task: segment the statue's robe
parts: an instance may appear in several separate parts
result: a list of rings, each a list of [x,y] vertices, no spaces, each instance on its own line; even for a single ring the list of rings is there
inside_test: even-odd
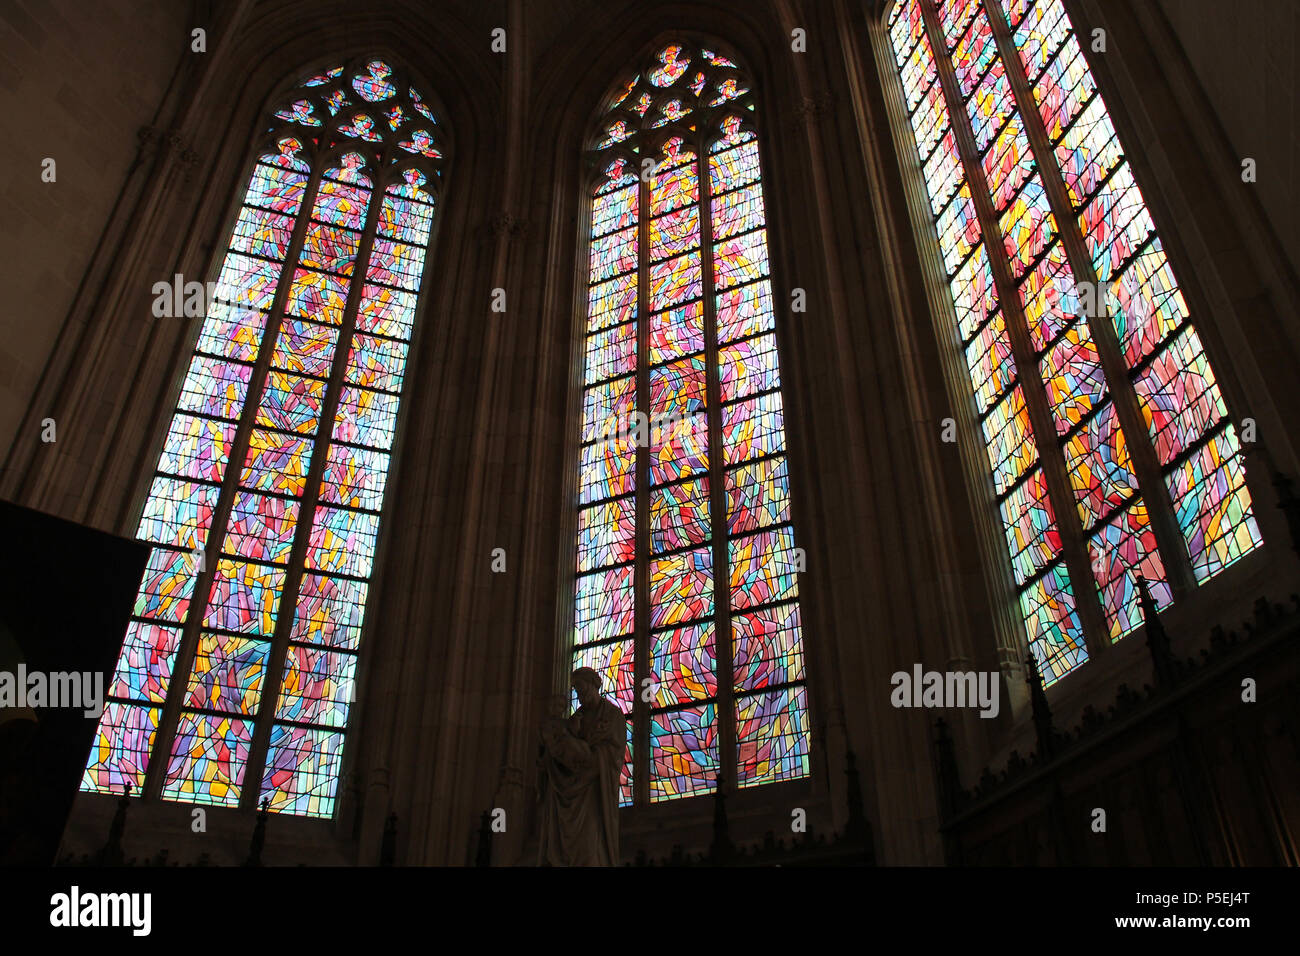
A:
[[[612,866],[620,864],[617,816],[620,778],[626,747],[626,719],[618,706],[602,697],[590,707],[580,707],[566,722],[567,731],[545,748],[541,758],[541,830],[538,859],[541,865],[564,866]]]

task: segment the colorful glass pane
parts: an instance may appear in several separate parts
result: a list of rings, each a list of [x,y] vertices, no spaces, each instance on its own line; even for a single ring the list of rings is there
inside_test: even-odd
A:
[[[1000,506],[1017,585],[1023,584],[1058,557],[1061,551],[1061,542],[1045,477],[1041,468],[1037,468],[1005,497]]]
[[[1011,345],[1002,315],[998,313],[978,331],[966,349],[966,358],[971,380],[975,387],[976,401],[980,414],[985,413],[1016,381],[1016,369]]]
[[[795,686],[774,691],[743,696],[736,702],[737,764],[737,779],[739,787],[749,787],[806,777],[810,770],[809,758],[811,730],[804,686]]]
[[[635,691],[635,663],[632,640],[622,640],[575,649],[573,657],[573,668],[590,667],[600,674],[607,699],[611,700],[626,714],[632,714]],[[575,698],[573,705],[576,710],[577,703]]]
[[[1137,577],[1145,577],[1156,606],[1160,608],[1169,604],[1172,598],[1144,502],[1139,500],[1099,529],[1091,539],[1089,554],[1112,640],[1118,640],[1142,624],[1143,619],[1138,597]]]
[[[1124,434],[1112,403],[1108,403],[1063,445],[1066,464],[1078,501],[1078,510],[1085,529],[1090,528],[1136,494],[1139,487]]]
[[[128,783],[136,794],[142,790],[161,715],[161,708],[136,706],[110,701],[105,704],[81,783],[80,790],[121,795]]]
[[[794,547],[793,532],[789,527],[782,527],[731,540],[729,547],[729,562],[731,570],[731,606],[737,609],[753,607],[796,597],[798,593],[797,576],[802,560],[801,553]]]
[[[1049,686],[1088,659],[1083,631],[1077,614],[1074,594],[1068,573],[1062,564],[1057,564],[1032,582],[1020,594],[1020,604],[1026,627],[1029,651],[1036,659],[1045,684]]]
[[[357,655],[295,645],[288,649],[276,712],[276,719],[341,728],[347,725],[349,705],[354,696]]]
[[[658,553],[706,543],[710,536],[710,514],[709,483],[707,477],[650,489],[649,518],[652,553]],[[629,552],[633,542],[629,536]]]
[[[587,571],[632,560],[635,553],[635,501],[629,497],[610,500],[582,509],[578,517],[579,544],[578,549],[578,571]]]
[[[122,650],[106,693],[111,697],[161,704],[165,701],[176,653],[183,631],[178,627],[155,624],[147,621],[131,621],[128,627]]]
[[[1112,640],[1139,624],[1133,594],[1136,573],[1150,578],[1158,603],[1167,599],[1162,559],[1148,521],[1137,477],[1110,393],[1135,391],[1199,581],[1257,545],[1258,537],[1235,449],[1227,409],[1143,199],[1061,0],[897,0],[887,25],[944,266],[948,273],[960,340],[982,424],[1031,650],[1050,684],[1087,659],[1055,516],[1074,503],[1090,543],[1108,548],[1106,559],[1090,560]],[[1061,455],[1076,501],[1053,500],[1045,467],[1034,467],[1042,455]],[[1003,256],[1018,298],[999,311],[997,286],[985,251]],[[1018,56],[1003,64],[987,13],[1001,8]],[[1060,444],[1031,433],[1028,410],[1034,404],[1051,416]],[[1129,374],[1112,379],[1109,337],[1096,323],[1111,321]],[[1022,116],[1011,88],[1027,80],[1037,108]],[[1034,362],[1030,382],[1016,384],[1017,365],[1027,366],[1026,337]],[[1050,153],[1036,157],[1030,143],[1047,137]],[[975,208],[985,210],[984,191],[994,214],[982,225]],[[1062,194],[1067,201],[1060,221],[1052,209]],[[949,123],[968,124],[971,140]]]
[[[712,554],[711,549],[701,548],[649,560],[650,587],[649,600],[651,629],[705,618],[713,613],[713,591]]]
[[[1263,543],[1253,512],[1251,498],[1245,483],[1245,470],[1234,428],[1227,424],[1225,428],[1170,472],[1166,480],[1178,523],[1190,556],[1193,572],[1198,582],[1206,581]]]
[[[656,632],[651,638],[649,675],[653,692],[651,703],[657,707],[668,707],[712,698],[717,694],[716,655],[712,622],[707,622]]]
[[[363,581],[308,573],[302,576],[293,625],[290,636],[291,640],[307,643],[315,643],[355,651],[359,645],[368,585]]]
[[[779,362],[757,136],[748,118],[727,107],[752,110],[750,87],[730,60],[683,44],[666,47],[643,77],[674,89],[662,98],[644,91],[645,78],[634,77],[614,100],[646,119],[638,126],[624,111],[601,118],[589,142],[597,144],[591,213],[579,444],[572,664],[595,668],[630,721],[619,804],[633,803],[633,753],[639,754],[651,803],[712,792],[719,771],[734,766],[746,785],[808,775],[808,741],[801,640],[794,577],[803,555],[793,547]],[[715,596],[723,588],[728,607],[756,609],[736,624],[734,640],[717,641]],[[608,158],[615,141],[619,148],[658,158],[651,175],[638,180],[630,157]],[[729,755],[718,751],[723,724],[747,735]],[[742,669],[734,688],[717,686],[723,656]],[[667,140],[648,141],[641,131],[676,122]],[[710,455],[710,433],[722,437],[723,453]],[[639,300],[649,309],[648,327],[638,326]],[[736,691],[760,693],[733,707]],[[722,527],[732,540],[714,542]]]
[[[374,149],[323,147],[323,134],[415,152],[407,166],[443,158],[432,133],[409,122],[418,115],[436,125],[432,110],[380,60],[350,70],[340,66],[314,75],[281,102],[274,129],[296,128],[303,137],[285,135],[254,164],[161,452],[136,536],[155,543],[142,579],[81,788],[117,792],[128,782],[140,789],[155,741],[171,741],[156,798],[249,808],[265,795],[274,811],[331,817],[368,588],[407,352],[433,219],[432,187],[441,170],[401,169],[376,210],[371,203]],[[271,733],[259,790],[243,786],[257,721]],[[274,713],[260,699],[267,672],[284,675]],[[288,650],[274,650],[284,602],[293,602]],[[345,88],[367,102],[387,101],[373,113],[343,111],[352,104]],[[310,528],[300,528],[302,499],[319,500]],[[179,700],[182,710],[171,726],[160,726],[164,704]],[[349,281],[359,261],[368,266],[359,297]],[[329,440],[317,473],[312,468],[321,430]],[[238,470],[228,467],[233,448],[248,446]],[[219,516],[218,500],[230,500],[228,513]]]
[[[237,806],[252,735],[252,721],[232,717],[181,713],[173,741],[172,750],[161,794],[166,799],[221,806]]]
[[[722,344],[758,333],[771,330],[773,326],[772,292],[770,282],[765,280],[719,293],[716,297],[716,307],[718,342]]]
[[[254,362],[258,356],[267,316],[261,310],[232,306],[215,299],[209,306],[206,320],[203,325],[195,351],[248,363]]]
[[[728,532],[734,535],[789,521],[789,481],[785,457],[773,457],[727,470],[726,477]]]
[[[737,691],[749,691],[801,681],[806,677],[802,648],[800,607],[796,601],[732,615],[733,663],[733,677]]]
[[[1067,330],[1041,359],[1040,371],[1058,434],[1064,435],[1078,425],[1106,396],[1107,387],[1099,356],[1090,336],[1086,320],[1080,320]]]
[[[650,800],[656,802],[712,792],[719,767],[716,706],[709,704],[654,714],[651,719]]]
[[[1022,474],[1038,461],[1038,452],[1033,440],[1032,429],[1021,386],[1017,386],[986,415],[982,422],[988,458],[993,474],[995,490],[1000,494],[1017,481]]]
[[[272,729],[260,794],[270,810],[314,817],[330,818],[334,812],[344,737],[342,733],[276,724]]]
[[[610,640],[633,632],[634,620],[633,567],[623,566],[609,570],[580,576],[576,580],[574,645],[582,645]]]
[[[246,715],[255,714],[261,693],[270,647],[269,642],[226,635],[203,633],[200,638],[190,673],[185,706]]]

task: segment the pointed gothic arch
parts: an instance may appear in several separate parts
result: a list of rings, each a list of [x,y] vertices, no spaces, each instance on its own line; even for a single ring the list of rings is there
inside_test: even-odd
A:
[[[580,438],[574,499],[577,512],[576,562],[564,586],[573,589],[573,637],[565,646],[573,666],[592,666],[604,675],[612,696],[628,716],[628,752],[620,794],[624,805],[652,803],[713,792],[718,778],[741,787],[802,778],[809,774],[809,723],[797,579],[800,561],[791,518],[774,306],[769,268],[755,97],[744,70],[715,46],[681,39],[657,46],[607,97],[585,145],[590,231],[583,281],[588,294],[582,333]]]
[[[1118,641],[1142,624],[1141,589],[1146,586],[1157,608],[1184,597],[1262,543],[1244,473],[1241,443],[1166,252],[1061,0],[897,0],[883,18],[912,138],[902,162],[922,181],[929,209],[919,231],[941,260],[945,326],[968,377],[1028,644],[1049,684],[1075,670],[1104,642]]]
[[[136,533],[153,546],[82,783],[83,791],[120,793],[124,787],[169,800],[232,807],[265,804],[273,811],[316,817],[333,816],[364,628],[364,616],[404,376],[451,141],[431,98],[387,58],[365,56],[316,70],[272,100],[214,285]]]

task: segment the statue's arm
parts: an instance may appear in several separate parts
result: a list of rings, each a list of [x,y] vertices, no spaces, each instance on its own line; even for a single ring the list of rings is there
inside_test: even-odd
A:
[[[602,715],[596,739],[592,741],[594,747],[602,751],[610,753],[616,762],[621,765],[626,746],[626,720],[621,711],[616,708],[610,708]]]
[[[570,733],[566,732],[558,736],[551,744],[549,748],[550,753],[553,758],[571,769],[577,769],[587,765],[593,760],[593,751],[588,742]]]

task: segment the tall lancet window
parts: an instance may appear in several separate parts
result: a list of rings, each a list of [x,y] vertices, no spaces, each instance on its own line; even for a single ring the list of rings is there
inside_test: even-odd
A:
[[[576,500],[578,507],[572,663],[597,668],[628,718],[628,756],[622,783],[622,804],[655,802],[712,792],[719,776],[741,788],[803,777],[809,773],[809,735],[794,531],[791,522],[780,377],[754,99],[749,82],[732,60],[688,43],[675,43],[659,51],[612,96],[589,143],[590,237]]]
[[[1245,479],[1238,437],[1168,257],[1088,65],[1061,0],[897,0],[887,21],[919,163],[952,307],[946,314],[968,370],[1030,648],[1050,683],[1087,660],[1087,641],[1117,641],[1141,624],[1138,578],[1145,578],[1157,607],[1167,606],[1261,544]]]
[[[165,439],[137,534],[153,544],[81,789],[121,793],[124,786],[169,800],[233,807],[268,803],[273,811],[320,817],[333,815],[366,604],[408,351],[440,186],[446,137],[429,104],[401,71],[379,60],[364,60],[312,75],[277,102],[260,146],[254,150],[246,188]]]

